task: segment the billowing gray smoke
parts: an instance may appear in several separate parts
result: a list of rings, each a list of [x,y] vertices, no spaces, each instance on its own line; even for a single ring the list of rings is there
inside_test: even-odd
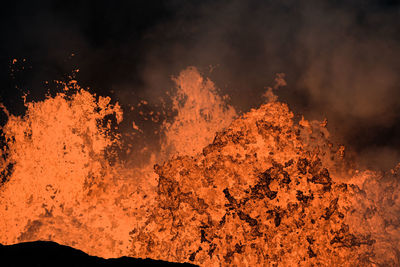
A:
[[[143,76],[147,86],[154,89],[148,91],[151,96],[157,95],[166,83],[171,68],[177,71],[186,65],[201,66],[205,72],[212,68],[211,76],[220,87],[228,91],[235,106],[247,111],[250,106],[258,105],[262,100],[260,96],[266,85],[272,84],[273,74],[285,71],[289,86],[277,93],[283,101],[308,118],[328,119],[330,131],[351,150],[355,151],[362,159],[361,165],[367,164],[369,168],[389,168],[399,161],[397,134],[399,121],[399,84],[400,56],[399,35],[400,25],[397,20],[400,11],[399,6],[375,1],[363,1],[363,6],[355,1],[342,1],[331,3],[316,1],[282,1],[276,2],[246,1],[222,2],[185,7],[179,14],[175,20],[157,26],[151,33],[161,41],[152,42],[148,51]]]
[[[242,111],[258,106],[263,100],[261,96],[266,86],[272,84],[275,73],[285,72],[288,86],[277,92],[281,101],[286,102],[298,114],[304,114],[307,119],[328,119],[328,128],[338,141],[345,144],[348,150],[356,152],[362,167],[389,169],[400,160],[398,135],[400,130],[399,101],[400,42],[399,4],[394,1],[316,1],[212,1],[165,1],[118,3],[99,1],[92,3],[47,1],[40,5],[28,1],[15,3],[4,9],[1,17],[2,25],[9,25],[1,29],[4,41],[1,46],[2,82],[3,93],[1,101],[17,110],[24,108],[16,104],[23,91],[30,90],[32,99],[39,99],[46,93],[41,84],[46,80],[61,79],[75,67],[80,68],[79,83],[96,89],[101,94],[114,94],[124,106],[135,104],[139,99],[146,99],[153,107],[171,86],[170,77],[188,66],[196,66],[212,79],[223,92],[230,95],[233,106]],[[13,78],[9,78],[8,63],[14,57],[19,59],[26,58],[26,63],[14,67]],[[127,119],[126,127],[132,125]],[[20,91],[13,88],[16,83]]]

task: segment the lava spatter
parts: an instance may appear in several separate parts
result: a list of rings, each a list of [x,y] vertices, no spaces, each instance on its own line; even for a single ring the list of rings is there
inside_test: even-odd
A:
[[[226,99],[218,94],[217,90],[213,82],[202,77],[196,68],[190,67],[180,73],[178,77],[174,78],[176,85],[176,90],[172,96],[173,109],[177,114],[171,122],[164,121],[163,126],[163,131],[166,137],[163,143],[163,149],[170,155],[177,154],[194,155],[200,152],[207,145],[212,142],[215,133],[228,126],[237,115],[235,109],[230,105],[226,103]]]
[[[138,168],[128,167],[115,156],[111,163],[109,157],[113,146],[119,144],[118,135],[112,131],[122,119],[122,111],[118,104],[111,104],[111,98],[97,97],[73,83],[68,85],[68,91],[35,103],[28,103],[25,117],[10,116],[2,131],[6,142],[2,152],[1,166],[2,182],[0,189],[0,243],[11,244],[26,241],[49,240],[80,249],[89,254],[104,257],[128,256],[194,263],[203,266],[211,265],[236,266],[314,266],[318,265],[349,266],[397,265],[400,261],[399,200],[398,167],[388,174],[348,169],[342,146],[335,146],[329,140],[326,122],[294,121],[294,116],[286,104],[276,101],[276,97],[267,97],[271,101],[233,120],[237,114],[216,92],[214,85],[200,75],[196,69],[188,68],[177,79],[177,95],[172,99],[177,116],[171,121],[163,123],[165,138],[161,148],[145,167]]]
[[[306,128],[293,122],[293,115],[285,104],[273,102],[251,111],[235,121],[226,129],[216,135],[213,143],[204,148],[203,153],[193,157],[178,157],[154,168],[159,177],[159,189],[160,209],[157,215],[158,227],[151,231],[160,233],[152,236],[151,241],[157,249],[145,254],[176,261],[190,260],[199,265],[215,264],[230,265],[271,265],[298,266],[310,264],[322,264],[343,265],[352,261],[361,262],[361,255],[368,254],[375,241],[369,236],[355,235],[345,223],[343,214],[346,214],[346,204],[338,201],[349,192],[341,190],[342,186],[333,181],[327,168],[331,164],[323,159],[315,149],[315,144],[304,144],[304,131],[323,132],[321,128]],[[137,229],[136,234],[132,235],[134,247],[140,246],[137,238],[143,235],[151,235],[146,229]],[[329,153],[331,160],[337,153],[332,146],[330,151],[325,151],[323,156]],[[311,243],[306,241],[309,236],[313,238]],[[325,139],[318,142],[329,142]]]

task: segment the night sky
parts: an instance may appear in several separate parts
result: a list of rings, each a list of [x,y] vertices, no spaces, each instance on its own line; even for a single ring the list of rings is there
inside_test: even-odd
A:
[[[272,85],[276,73],[285,73],[288,86],[277,91],[280,100],[287,103],[298,116],[304,115],[308,119],[328,119],[328,127],[337,142],[345,144],[349,150],[357,153],[362,163],[374,168],[390,168],[400,160],[400,4],[396,1],[349,0],[333,1],[296,1],[292,0],[274,1],[173,1],[9,1],[0,7],[0,100],[13,114],[22,114],[24,110],[22,95],[29,91],[28,100],[43,100],[47,91],[54,95],[58,89],[50,82],[47,86],[45,81],[67,80],[75,68],[80,70],[76,77],[81,86],[87,87],[101,95],[108,95],[121,103],[123,108],[136,104],[142,99],[149,101],[150,106],[156,106],[165,92],[173,87],[170,78],[189,66],[196,66],[206,76],[213,80],[223,93],[231,95],[231,104],[243,112],[262,103],[265,87]]]

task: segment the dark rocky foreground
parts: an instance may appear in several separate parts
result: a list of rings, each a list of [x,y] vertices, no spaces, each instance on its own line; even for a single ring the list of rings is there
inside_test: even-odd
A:
[[[0,266],[6,267],[23,266],[35,267],[54,266],[82,267],[87,266],[197,266],[186,263],[173,263],[162,261],[147,259],[141,259],[126,257],[111,259],[104,259],[99,257],[91,256],[79,250],[66,246],[60,245],[54,242],[40,241],[28,242],[5,246],[0,244]]]

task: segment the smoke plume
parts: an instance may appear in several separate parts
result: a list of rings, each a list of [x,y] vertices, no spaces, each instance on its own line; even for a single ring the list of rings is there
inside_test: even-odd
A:
[[[112,3],[108,1],[84,2],[63,2],[45,1],[40,5],[27,1],[19,1],[4,8],[1,18],[3,42],[1,48],[2,102],[15,113],[23,114],[24,108],[18,99],[28,90],[28,99],[41,100],[47,91],[56,94],[52,87],[43,87],[42,82],[66,78],[72,69],[80,68],[78,79],[82,85],[95,88],[99,94],[114,96],[126,110],[144,98],[154,110],[160,103],[160,96],[173,87],[170,76],[177,76],[180,71],[188,66],[195,66],[214,81],[216,86],[231,97],[231,104],[238,110],[244,112],[262,103],[265,86],[272,84],[275,73],[285,72],[288,86],[277,93],[281,101],[287,102],[294,111],[311,119],[328,119],[328,127],[332,134],[350,150],[362,157],[361,165],[369,168],[386,169],[400,160],[398,153],[399,113],[399,47],[400,26],[398,22],[400,7],[395,1],[337,1],[333,2],[309,1],[303,2],[287,0],[283,1],[154,1],[150,4],[127,2]],[[141,128],[152,127],[132,114],[126,114],[126,120],[121,127],[129,129],[134,118]],[[12,58],[18,59],[17,63],[9,67]],[[373,158],[386,158],[382,162]]]

